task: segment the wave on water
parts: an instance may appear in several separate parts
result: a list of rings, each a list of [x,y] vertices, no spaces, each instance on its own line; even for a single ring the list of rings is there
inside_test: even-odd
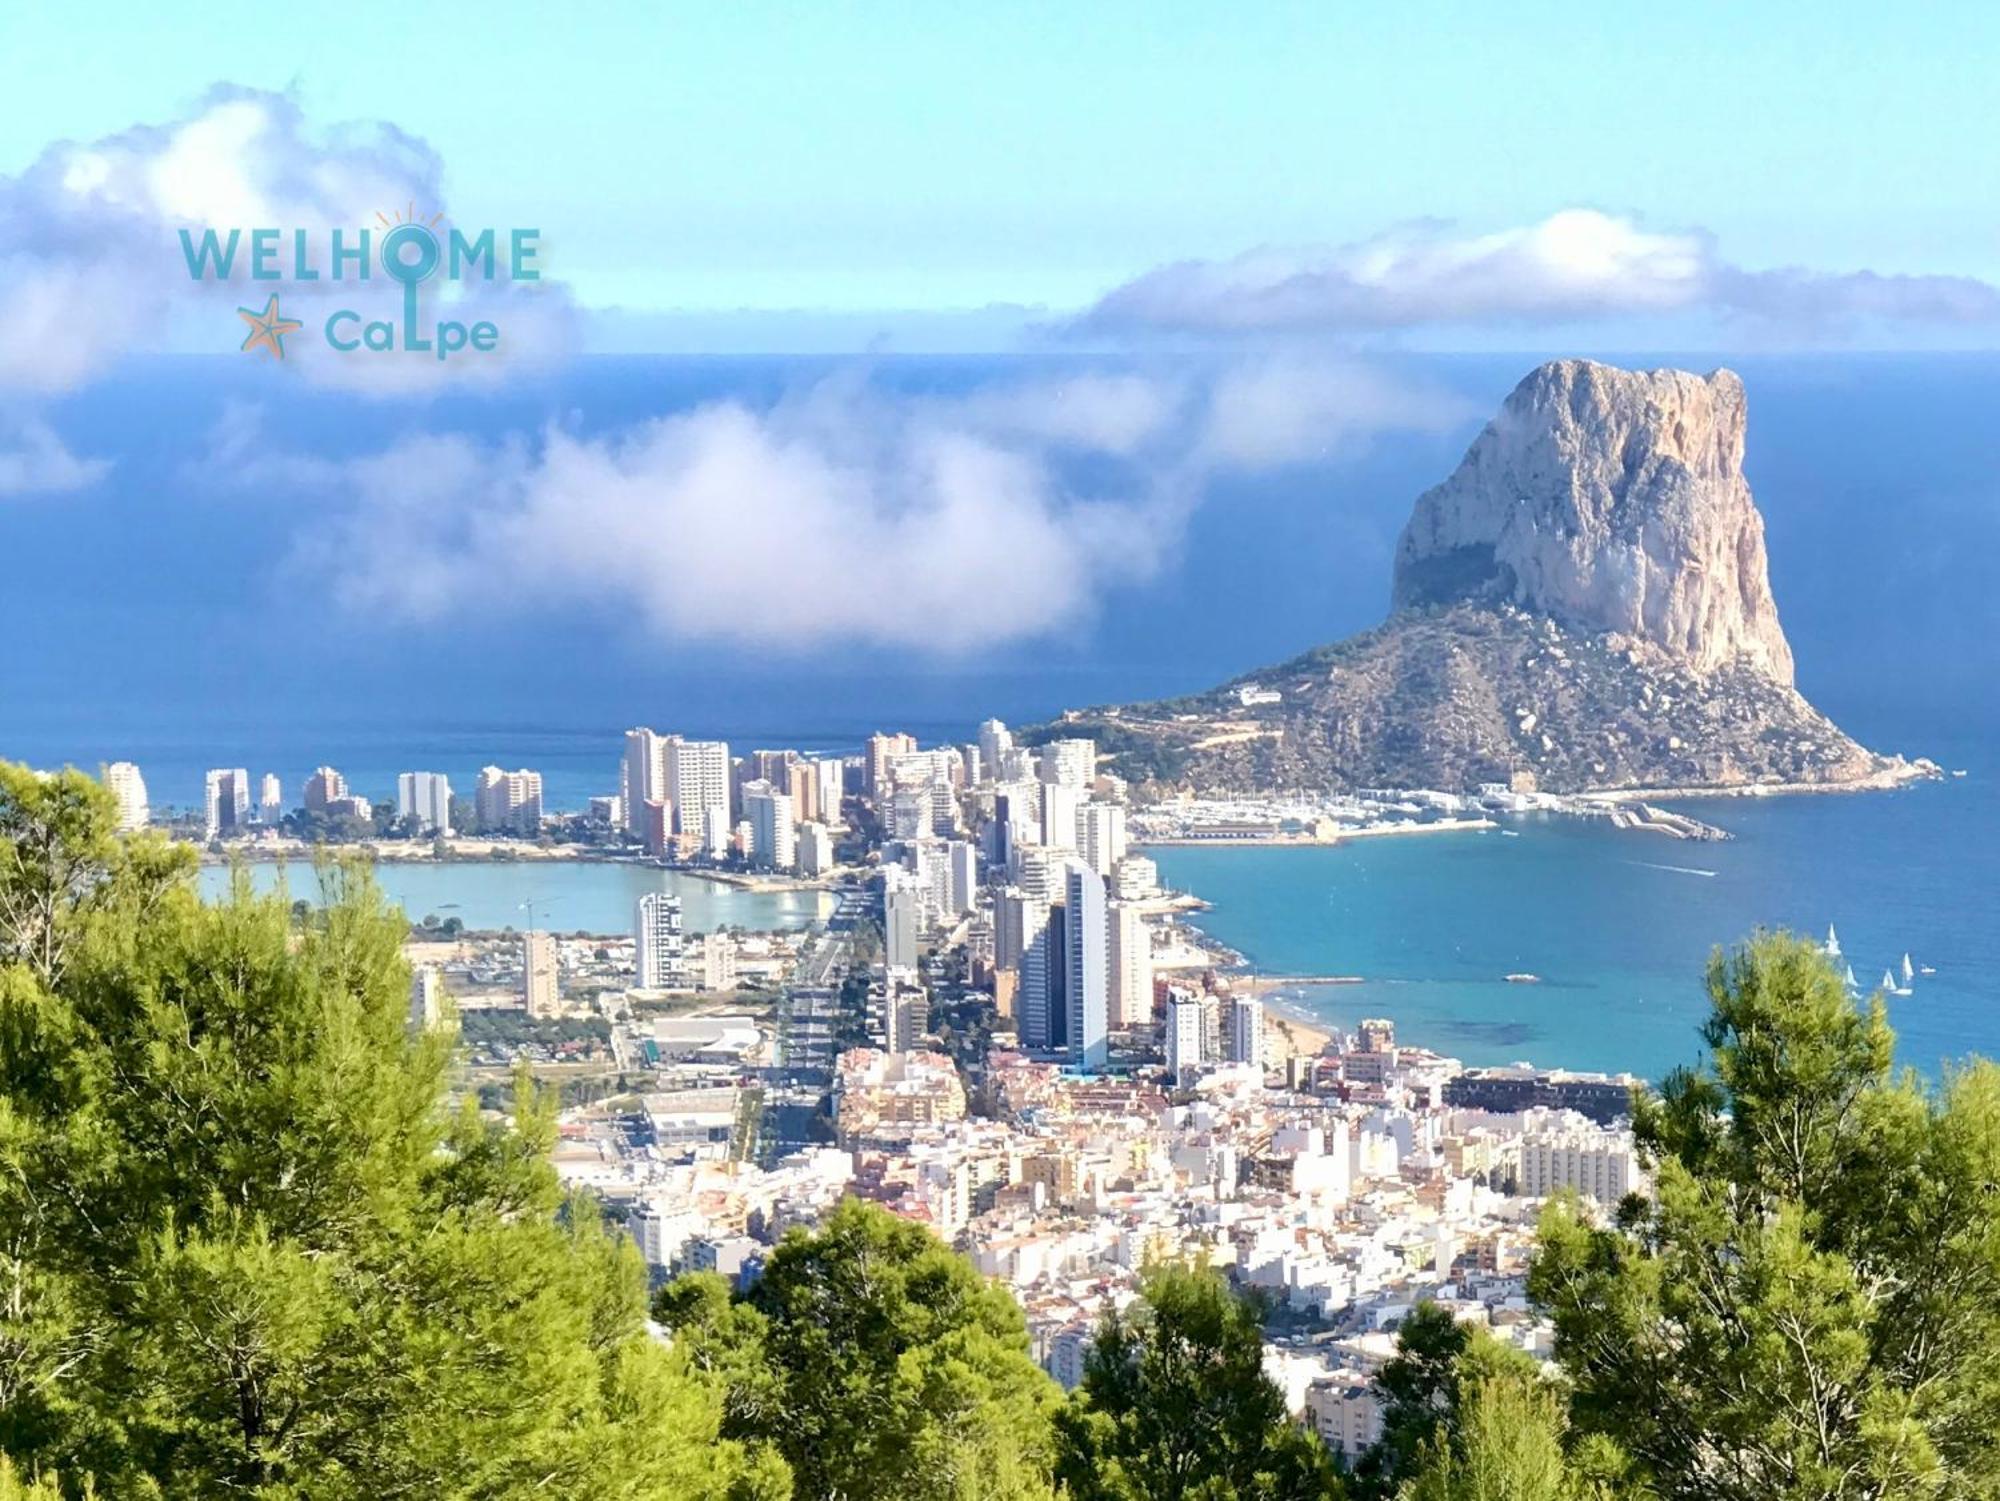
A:
[[[1645,868],[1708,878],[1714,878],[1718,873],[1713,870],[1643,861],[1626,861],[1627,864]]]

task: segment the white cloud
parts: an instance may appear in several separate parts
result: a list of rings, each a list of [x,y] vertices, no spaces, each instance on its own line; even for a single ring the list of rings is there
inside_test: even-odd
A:
[[[0,498],[25,495],[67,493],[97,484],[111,468],[109,460],[81,458],[73,454],[54,431],[39,419],[29,418],[0,423]]]
[[[335,460],[269,451],[252,409],[231,407],[212,434],[203,478],[263,493],[309,493],[293,565],[362,619],[432,622],[554,609],[595,609],[664,640],[720,639],[800,652],[833,640],[956,654],[999,643],[1050,636],[1088,617],[1113,588],[1150,577],[1180,548],[1187,520],[1216,469],[1260,467],[1350,449],[1375,433],[1451,420],[1433,393],[1346,365],[1330,372],[1297,362],[1203,375],[1089,372],[994,382],[959,394],[915,395],[884,390],[853,370],[829,377],[764,409],[723,400],[594,437],[560,428],[497,444],[455,434],[419,436],[367,457]]]
[[[1208,396],[1203,451],[1213,463],[1249,470],[1341,457],[1387,430],[1438,431],[1476,415],[1477,409],[1464,398],[1435,385],[1398,378],[1365,363],[1293,355],[1241,361],[1224,367],[1215,377]]]
[[[322,247],[331,228],[356,229],[382,211],[445,212],[442,163],[427,144],[382,121],[315,130],[289,95],[223,87],[186,117],[163,125],[142,125],[92,142],[52,144],[20,176],[0,177],[0,223],[8,228],[0,257],[0,391],[54,392],[76,387],[131,350],[158,348],[191,331],[196,347],[234,350],[246,331],[233,312],[237,303],[278,290],[285,314],[308,325],[286,345],[286,362],[314,378],[362,389],[404,390],[451,375],[492,376],[507,362],[489,357],[443,362],[424,355],[340,356],[324,344],[319,326],[333,308],[351,305],[371,317],[395,307],[393,288],[378,278],[366,283],[250,283],[244,253],[231,283],[196,282],[189,277],[178,238],[180,229],[307,229]],[[502,349],[511,360],[560,354],[574,341],[568,293],[556,282],[527,286],[498,280],[470,286],[457,318],[493,317],[502,324]]]
[[[1365,331],[1437,326],[1565,324],[1611,317],[1699,312],[1722,318],[1754,318],[1808,330],[1860,320],[1946,323],[2000,320],[2000,289],[1970,277],[1817,272],[1794,268],[1752,271],[1724,261],[1707,233],[1649,231],[1633,220],[1586,209],[1569,209],[1530,225],[1484,234],[1463,234],[1447,223],[1426,222],[1339,247],[1263,248],[1223,261],[1180,261],[1143,274],[1107,293],[1077,324],[1091,331],[1222,336],[1293,331]]]

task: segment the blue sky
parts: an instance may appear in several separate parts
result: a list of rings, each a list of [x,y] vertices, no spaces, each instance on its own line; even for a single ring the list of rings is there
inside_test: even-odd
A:
[[[0,592],[0,702],[118,732],[137,691],[217,725],[271,708],[376,715],[391,683],[406,712],[532,716],[551,694],[608,725],[694,705],[718,724],[862,683],[880,704],[942,703],[971,661],[1015,675],[1009,711],[1192,688],[1377,619],[1395,529],[1524,370],[1550,355],[1740,365],[1751,378],[1756,483],[1775,474],[1780,568],[1820,568],[1820,594],[1782,577],[1785,605],[1872,681],[1889,676],[1852,582],[1893,553],[1880,593],[1938,661],[1983,660],[1962,644],[1986,617],[1938,602],[1985,599],[1993,464],[1978,417],[1995,390],[1992,359],[1904,368],[1901,351],[2000,349],[2000,178],[1990,61],[2000,54],[2000,7],[1134,4],[343,4],[292,15],[266,5],[0,4],[0,556],[36,560]],[[348,289],[287,282],[288,352],[242,351],[239,307],[270,289],[190,281],[175,242],[183,227],[350,226],[409,201],[461,225],[541,228],[551,281],[439,293],[498,310],[504,346],[491,361],[341,355],[322,335]],[[715,360],[573,360],[603,351],[717,355]]]
[[[1589,206],[1665,231],[1707,231],[1734,265],[2000,276],[2000,153],[1994,149],[1991,60],[2000,53],[2000,7],[1965,5],[1424,6],[718,4],[431,7],[352,1],[283,23],[267,5],[99,4],[86,25],[66,6],[9,6],[1,44],[0,176],[21,172],[49,145],[184,117],[215,82],[292,92],[312,121],[387,120],[423,139],[440,156],[455,218],[544,226],[557,264],[584,305],[703,309],[959,309],[999,302],[1074,309],[1154,265],[1260,246],[1362,240],[1411,219],[1441,218],[1483,232]]]

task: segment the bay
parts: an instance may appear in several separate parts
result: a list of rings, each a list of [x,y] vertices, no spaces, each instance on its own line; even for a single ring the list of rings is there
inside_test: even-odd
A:
[[[1697,1029],[1708,1010],[1702,975],[1712,951],[1762,928],[1787,928],[1822,940],[1830,923],[1866,992],[1905,954],[1937,970],[1888,1003],[1901,1061],[1935,1077],[1945,1062],[1973,1051],[2000,1057],[2000,930],[1993,903],[2000,886],[2000,804],[1990,754],[1968,774],[1885,793],[1706,799],[1673,805],[1733,833],[1728,843],[1691,843],[1564,818],[1522,818],[1497,831],[1371,839],[1331,847],[1153,848],[1164,882],[1212,903],[1196,924],[1268,974],[1362,977],[1362,983],[1287,988],[1288,1006],[1345,1029],[1372,1015],[1393,1019],[1399,1038],[1481,1065],[1512,1062],[1636,1073],[1653,1079],[1700,1054]],[[1539,975],[1539,983],[1508,983],[1510,972]]]

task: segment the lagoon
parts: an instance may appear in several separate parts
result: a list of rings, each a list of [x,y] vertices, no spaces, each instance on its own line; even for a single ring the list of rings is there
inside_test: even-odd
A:
[[[374,875],[387,896],[416,923],[433,914],[441,920],[456,916],[470,929],[528,928],[528,905],[532,900],[535,926],[556,932],[632,933],[640,895],[655,890],[676,894],[682,900],[684,928],[692,934],[730,925],[756,931],[801,929],[831,912],[834,899],[818,891],[752,892],[693,875],[635,863],[573,860],[378,862]],[[317,901],[319,885],[310,866],[252,862],[248,867],[258,891],[271,891],[282,881],[299,897]],[[211,899],[227,890],[229,868],[209,865],[201,871],[201,891]]]

